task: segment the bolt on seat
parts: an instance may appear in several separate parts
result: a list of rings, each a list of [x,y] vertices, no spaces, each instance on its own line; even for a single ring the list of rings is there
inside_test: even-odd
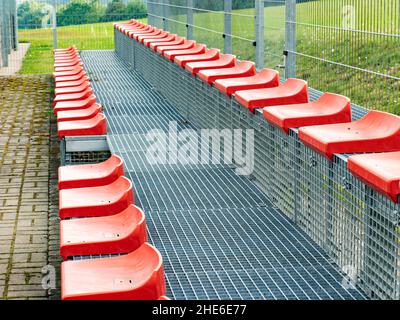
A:
[[[56,105],[53,110],[56,116],[57,116],[58,112],[63,111],[75,110],[88,108],[95,104],[97,100],[95,96],[91,94],[91,96],[85,99],[77,101],[73,101],[59,102]]]
[[[307,126],[327,124],[351,122],[351,106],[350,99],[340,95],[329,93],[324,93],[318,100],[308,103],[267,107],[263,111],[264,118],[287,133],[288,133],[289,128],[297,128]]]
[[[272,69],[262,69],[259,73],[253,76],[248,77],[221,79],[217,79],[214,84],[217,89],[222,92],[229,96],[233,95],[236,91],[245,90],[256,89],[276,87],[279,86],[279,73]]]
[[[400,151],[400,117],[388,113],[377,111],[371,111],[361,119],[350,123],[334,124],[304,127],[299,129],[299,137],[306,145],[325,156],[329,159],[333,159],[333,154],[379,152],[383,152]]]
[[[131,204],[123,211],[115,215],[103,217],[66,220],[60,221],[60,254],[63,259],[67,261],[68,257],[79,256],[114,254],[126,254],[134,251],[144,244],[147,240],[145,215],[141,209]]]
[[[348,168],[350,172],[365,183],[384,195],[390,198],[393,202],[397,203],[399,202],[400,188],[400,152],[387,152],[381,153],[355,155],[348,158]]]
[[[130,205],[134,203],[132,184],[130,180],[122,176],[110,184],[109,185],[84,188],[64,189],[59,191],[59,215],[62,220],[69,218],[86,217],[91,217],[108,216],[116,214],[124,210]]]
[[[219,58],[220,59],[210,61],[192,62],[186,64],[185,69],[191,73],[195,75],[199,73],[200,71],[204,70],[222,68],[226,68],[233,67],[235,66],[237,61],[236,56],[229,54],[224,54],[224,55]]]
[[[55,105],[60,102],[80,101],[85,99],[89,97],[93,94],[93,89],[89,86],[83,91],[78,93],[60,94],[55,96],[54,101],[54,105]]]
[[[90,83],[88,81],[84,81],[79,85],[71,87],[57,88],[55,88],[55,94],[56,96],[64,94],[73,94],[82,92],[86,90],[90,87]]]
[[[140,248],[127,255],[108,258],[74,261],[66,261],[61,264],[61,296],[63,300],[157,300],[160,296],[164,296],[166,292],[165,278],[162,258],[158,250],[148,243],[144,243]]]
[[[79,109],[67,111],[63,111],[57,112],[57,121],[60,122],[68,121],[83,120],[90,119],[102,111],[102,108],[100,104],[93,104],[93,105],[87,108],[83,109]]]
[[[235,78],[242,77],[246,77],[255,75],[256,71],[255,63],[248,61],[241,61],[238,65],[229,68],[215,69],[203,70],[198,73],[198,76],[204,81],[211,85],[217,80],[220,79]]]
[[[62,121],[57,123],[58,129],[58,135],[60,139],[66,136],[84,136],[103,135],[107,134],[107,123],[105,115],[102,113],[98,113],[93,117],[89,119],[82,120],[68,121]]]
[[[202,44],[195,44],[194,46],[189,49],[182,50],[176,49],[172,50],[168,50],[164,51],[163,55],[168,59],[171,61],[174,61],[175,57],[179,56],[190,55],[202,54],[206,52],[206,45]]]
[[[277,87],[269,88],[238,91],[235,94],[235,99],[242,105],[247,108],[250,112],[254,113],[256,108],[262,108],[272,106],[304,103],[308,103],[308,88],[307,83],[303,80],[293,78],[289,78],[284,84]]]
[[[185,41],[181,44],[176,44],[178,45],[172,44],[172,43],[168,45],[166,44],[165,46],[163,45],[158,46],[156,51],[161,55],[164,55],[164,52],[168,51],[172,51],[185,50],[193,48],[196,44],[196,42],[192,40],[183,40]]]
[[[170,42],[175,40],[177,36],[176,34],[170,34],[168,32],[166,37],[158,38],[147,39],[143,40],[143,44],[148,47],[150,47],[151,44],[156,43],[161,43]]]
[[[154,50],[155,52],[160,47],[175,46],[180,45],[185,43],[185,39],[181,37],[177,36],[174,40],[170,41],[163,41],[160,39],[162,41],[156,42],[154,42],[150,44],[150,48]]]
[[[220,57],[220,50],[218,49],[212,48],[208,50],[203,54],[198,54],[190,55],[176,56],[174,60],[174,62],[183,68],[185,68],[186,64],[190,62],[210,61],[219,59]]]
[[[89,164],[70,166],[61,166],[58,170],[58,186],[59,190],[77,188],[101,186],[109,184],[118,179],[119,177],[124,175],[124,166],[123,161],[118,155],[112,155],[110,158],[103,162],[95,164]]]

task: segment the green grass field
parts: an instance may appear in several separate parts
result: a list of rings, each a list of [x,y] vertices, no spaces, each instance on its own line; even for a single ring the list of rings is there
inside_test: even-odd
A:
[[[384,7],[381,0],[362,1],[358,0],[320,0],[297,5],[297,52],[301,53],[297,58],[297,77],[307,80],[310,86],[320,90],[333,92],[349,96],[354,102],[371,109],[378,109],[400,114],[400,86],[398,80],[380,76],[379,73],[400,78],[400,49],[399,38],[379,35],[382,33],[399,34],[398,14],[388,14],[389,10],[399,12],[398,0],[386,0]],[[67,47],[74,43],[80,50],[93,49],[114,49],[112,23],[100,23],[96,24],[62,27],[58,28],[58,47]],[[20,73],[52,73],[52,32],[49,28],[38,30],[19,30],[20,41],[30,42],[31,46]],[[265,67],[275,68],[283,63],[283,56],[285,28],[285,13],[284,6],[265,7]],[[252,16],[233,16],[232,34],[250,40],[254,40],[254,10],[235,10],[235,13]],[[195,13],[194,24],[208,28],[219,32],[223,32],[223,13]],[[219,34],[195,28],[193,37],[199,42],[205,43],[210,47],[223,48],[224,39]],[[241,59],[255,60],[255,49],[250,41],[234,38],[233,43],[233,51]],[[342,6],[337,4],[354,6],[354,28],[363,32],[358,32],[342,30],[343,22]],[[186,29],[184,24],[170,23],[171,32],[185,35]],[[171,18],[184,22],[185,16],[176,15]],[[363,69],[370,71],[364,73]]]

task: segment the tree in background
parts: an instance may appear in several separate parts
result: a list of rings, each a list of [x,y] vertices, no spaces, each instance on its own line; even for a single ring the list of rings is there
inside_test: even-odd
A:
[[[33,0],[25,1],[19,4],[17,11],[18,21],[18,27],[22,29],[33,29],[42,27],[43,19],[47,14],[46,10],[44,10],[44,5],[40,4]]]
[[[113,21],[124,20],[132,18],[142,18],[147,16],[147,11],[145,6],[141,0],[134,1],[130,1],[127,5],[121,0],[113,0],[108,4],[104,15],[101,19],[102,22]]]
[[[99,0],[72,0],[71,2],[62,7],[57,13],[57,25],[62,26],[83,24],[94,23],[99,22],[101,17],[104,15],[104,7],[99,4]]]

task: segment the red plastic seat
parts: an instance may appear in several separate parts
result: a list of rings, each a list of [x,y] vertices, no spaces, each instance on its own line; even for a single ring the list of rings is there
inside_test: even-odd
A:
[[[72,51],[70,52],[64,52],[54,53],[54,59],[67,59],[71,57],[74,57],[79,55],[78,51]]]
[[[255,75],[256,71],[255,63],[248,61],[242,61],[237,65],[233,67],[229,68],[215,69],[203,70],[198,73],[198,76],[203,80],[211,85],[217,80],[220,79],[234,78],[251,76]]]
[[[54,49],[53,51],[55,55],[58,54],[62,54],[74,52],[77,52],[77,48],[74,46],[70,46],[72,47],[66,48]]]
[[[277,87],[261,89],[257,89],[238,91],[235,94],[235,99],[241,104],[247,108],[250,112],[254,113],[256,108],[262,108],[270,106],[285,105],[291,104],[308,103],[308,91],[307,82],[299,79],[289,78],[284,84]]]
[[[82,79],[83,78],[87,76],[86,72],[84,70],[80,70],[82,71],[76,75],[72,76],[62,76],[56,77],[55,80],[56,84],[63,82],[77,81]]]
[[[97,164],[91,164],[68,166],[61,166],[58,170],[58,186],[59,190],[75,188],[83,188],[88,187],[103,186],[111,183],[118,179],[119,177],[124,175],[124,168],[123,161],[118,155],[113,155],[107,160]]]
[[[124,210],[130,205],[134,203],[132,184],[130,180],[122,176],[110,184],[102,186],[84,188],[64,189],[59,191],[59,215],[62,220],[69,218],[84,217],[89,217],[110,216],[118,213]]]
[[[400,152],[389,152],[385,153],[381,153],[357,155],[349,157],[348,162],[348,170],[361,180],[381,193],[389,197],[393,202],[398,203],[400,191]]]
[[[307,145],[313,149],[331,159],[333,158],[333,154],[352,153],[383,152],[400,151],[400,117],[388,113],[377,111],[370,111],[366,116],[354,122],[341,124],[332,124],[316,126],[303,127],[299,129],[299,138]]]
[[[134,39],[140,43],[142,37],[148,37],[157,36],[166,32],[162,31],[164,30],[159,29],[155,29],[151,31],[149,30],[145,32],[141,33],[135,33],[132,35],[133,39]],[[138,38],[141,37],[140,39]]]
[[[279,73],[272,69],[262,69],[259,73],[253,76],[249,77],[238,78],[224,79],[220,79],[216,80],[214,84],[217,89],[222,92],[230,96],[237,91],[244,90],[256,89],[276,87],[279,86]]]
[[[193,48],[196,44],[196,42],[192,40],[186,40],[181,44],[174,45],[176,44],[174,44],[158,46],[157,51],[160,55],[164,55],[164,52],[169,51],[187,50]]]
[[[78,101],[58,102],[54,108],[53,110],[56,116],[60,111],[67,111],[72,110],[83,109],[91,107],[92,105],[96,103],[96,98],[93,94],[91,96],[83,100]]]
[[[147,41],[154,40],[158,40],[166,38],[169,34],[168,32],[162,31],[161,33],[157,34],[141,35],[135,36],[135,39],[140,43],[144,44],[144,41],[147,40]]]
[[[58,134],[60,138],[67,136],[86,136],[99,135],[103,135],[107,134],[107,125],[106,118],[103,113],[98,113],[93,117],[89,119],[84,120],[66,121],[58,122]]]
[[[72,66],[58,67],[53,68],[55,69],[53,70],[58,73],[60,72],[64,72],[71,71],[75,70],[76,66],[76,65]],[[79,64],[79,66],[83,67],[83,64]]]
[[[189,49],[182,50],[178,49],[170,50],[165,50],[163,54],[166,58],[172,61],[174,61],[175,57],[180,56],[186,55],[190,55],[201,54],[206,52],[206,45],[202,44],[195,44],[194,46]]]
[[[191,62],[186,64],[185,69],[193,74],[198,74],[201,70],[205,70],[221,68],[227,68],[234,67],[236,64],[236,58],[234,55],[226,54],[217,59],[217,60],[208,61],[196,62]]]
[[[90,83],[87,81],[83,82],[80,85],[73,87],[55,88],[55,95],[57,96],[63,94],[79,93],[84,91],[88,89],[90,87]]]
[[[61,296],[63,300],[156,300],[161,296],[165,295],[166,289],[162,258],[158,250],[146,242],[138,249],[127,255],[108,258],[74,261],[66,261],[61,264]]]
[[[101,105],[97,104],[93,104],[93,105],[87,108],[67,111],[63,111],[57,112],[57,121],[60,122],[67,121],[84,120],[93,118],[96,115],[101,112],[102,108]]]
[[[158,38],[148,39],[143,40],[143,44],[148,47],[150,47],[151,44],[156,43],[161,43],[170,42],[175,40],[177,36],[176,34],[167,34],[167,36],[162,38]]]
[[[82,65],[82,62],[78,56],[77,57],[65,58],[55,58],[54,62],[54,66],[55,68],[60,67],[69,67],[73,66]]]
[[[152,33],[156,31],[157,31],[157,29],[151,26],[147,26],[144,28],[134,28],[126,30],[125,34],[129,36],[129,37],[133,39],[136,34],[147,34]]]
[[[112,216],[66,220],[61,221],[60,226],[60,254],[64,260],[73,256],[82,256],[106,254],[126,254],[132,252],[137,249],[147,241],[145,216],[142,210],[131,204],[128,208],[117,214]]]
[[[150,48],[154,50],[155,52],[160,47],[176,46],[179,45],[184,44],[185,40],[184,38],[180,37],[176,37],[174,40],[170,41],[166,41],[154,42],[150,44]]]
[[[75,76],[79,74],[83,71],[83,68],[80,66],[78,66],[73,69],[73,70],[61,72],[54,72],[53,75],[56,79],[60,77]]]
[[[309,103],[277,106],[268,107],[263,110],[264,118],[273,124],[283,129],[287,134],[290,128],[296,128],[306,126],[339,123],[351,122],[351,104],[348,98],[337,94],[325,93],[317,100]]]
[[[210,61],[219,59],[220,57],[220,50],[218,49],[212,48],[208,50],[203,54],[187,55],[180,56],[176,56],[174,60],[175,63],[184,68],[185,68],[186,64],[190,62]]]
[[[90,81],[89,77],[85,76],[79,80],[73,81],[60,82],[56,82],[55,87],[57,89],[64,88],[75,87],[79,86],[87,81]]]
[[[54,101],[54,105],[55,105],[59,102],[79,101],[82,100],[83,100],[89,97],[93,94],[93,89],[90,87],[87,88],[87,89],[82,92],[77,93],[65,94],[60,94],[55,96]]]

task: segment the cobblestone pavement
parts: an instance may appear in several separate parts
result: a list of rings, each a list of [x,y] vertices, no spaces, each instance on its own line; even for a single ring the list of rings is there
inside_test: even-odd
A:
[[[48,184],[51,180],[54,186],[54,173],[56,164],[50,165],[50,155],[57,156],[56,152],[51,152],[51,146],[55,149],[54,140],[51,144],[50,133],[51,126],[50,115],[52,95],[52,81],[50,76],[15,76],[11,77],[0,77],[0,299],[46,299],[54,293],[42,288],[42,268],[51,263],[57,268],[58,257],[55,257],[54,248],[58,246],[58,230],[54,227],[59,224],[54,221],[54,214],[49,214],[49,208],[57,211],[53,204],[49,203],[49,192],[55,187]]]

